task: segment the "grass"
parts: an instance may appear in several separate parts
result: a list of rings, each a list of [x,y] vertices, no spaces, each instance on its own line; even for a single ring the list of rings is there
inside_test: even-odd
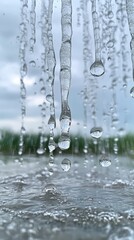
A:
[[[83,154],[88,148],[88,152],[92,153],[93,154],[100,154],[104,148],[107,152],[108,152],[112,154],[113,153],[118,149],[118,154],[122,155],[125,154],[130,155],[134,155],[134,135],[132,134],[126,134],[125,136],[119,137],[120,138],[116,139],[113,137],[109,137],[108,139],[104,138],[97,140],[95,144],[94,139],[90,138],[86,140],[87,145],[85,148],[85,140],[83,136],[77,135],[79,136],[71,135],[71,144],[69,149],[65,151],[65,153],[70,154]],[[18,154],[19,144],[19,134],[8,131],[2,131],[1,133],[0,146],[0,150],[1,154],[16,155]],[[25,134],[24,137],[24,154],[36,154],[40,144],[40,136],[32,133],[33,134]],[[50,153],[49,152],[48,147],[49,136],[44,136],[47,140],[43,143],[46,150],[46,154]],[[55,141],[57,144],[59,137],[60,136],[56,136]],[[59,151],[58,147],[55,151],[55,154],[59,152]]]

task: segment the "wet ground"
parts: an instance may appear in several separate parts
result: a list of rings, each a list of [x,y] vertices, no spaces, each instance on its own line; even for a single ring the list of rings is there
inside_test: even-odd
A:
[[[42,157],[25,156],[21,163],[16,157],[0,157],[0,208],[0,239],[5,240],[27,240],[45,240],[53,239],[56,240],[65,240],[69,239],[74,240],[134,240],[134,160],[124,156],[117,159],[113,156],[110,156],[112,163],[110,167],[105,168],[99,165],[99,161],[98,157],[89,156],[86,160],[83,156],[64,156],[60,155],[55,158],[55,165],[48,166],[48,158]],[[64,166],[60,164],[64,158],[68,158],[71,162],[71,168],[69,161],[69,166]],[[67,172],[63,170],[68,170]]]

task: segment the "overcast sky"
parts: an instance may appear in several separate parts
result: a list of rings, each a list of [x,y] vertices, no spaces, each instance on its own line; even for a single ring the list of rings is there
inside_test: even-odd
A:
[[[20,69],[19,60],[19,42],[20,6],[20,1],[18,0],[8,1],[10,0],[5,0],[0,2],[0,78],[0,129],[7,128],[19,131],[21,124],[20,97],[20,85],[19,78],[20,80],[19,67]],[[77,7],[79,7],[79,1],[73,0],[73,32],[72,55],[72,83],[69,98],[69,102],[72,112],[73,130],[79,122],[82,129],[83,121],[83,107],[82,98],[79,94],[84,87],[82,46],[82,25],[77,28]],[[39,80],[40,76],[40,53],[41,55],[40,46],[40,28],[38,23],[39,21],[39,5],[38,7],[37,22],[36,26],[37,32],[37,39],[36,50],[33,57],[28,50],[27,55],[27,59],[29,72],[26,78],[27,98],[27,113],[25,121],[27,131],[38,131],[38,129],[41,124],[40,108],[38,106],[42,101],[42,96],[39,91],[39,85],[35,90],[34,82]],[[55,100],[57,124],[59,129],[59,123],[58,119],[60,115],[60,95],[59,72],[59,53],[61,42],[60,10],[60,0],[54,0],[53,30],[54,44],[56,55],[57,67],[56,67],[55,90]],[[134,102],[129,93],[130,89],[133,85],[131,75],[130,52],[127,60],[130,67],[129,76],[128,80],[129,84],[126,93],[126,98],[121,91],[119,91],[120,87],[117,87],[117,97],[119,104],[117,108],[120,119],[120,123],[119,128],[124,126],[125,113],[124,108],[128,108],[127,115],[128,123],[127,128],[130,132],[131,128],[134,132],[134,118],[133,114]],[[107,72],[103,77],[97,80],[97,84],[99,88],[97,91],[98,96],[97,103],[97,124],[105,129],[102,116],[103,108],[109,113],[111,101],[111,93],[108,88],[107,90],[102,87],[107,84],[109,76]],[[88,123],[89,131],[92,126],[91,113],[88,113]],[[33,68],[29,65],[29,61],[34,59],[37,67]],[[37,89],[37,95],[33,94]]]

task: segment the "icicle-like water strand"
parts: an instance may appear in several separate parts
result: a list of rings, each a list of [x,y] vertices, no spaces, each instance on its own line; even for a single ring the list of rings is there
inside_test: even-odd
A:
[[[126,8],[128,17],[129,31],[130,29],[131,39],[130,45],[131,51],[132,64],[133,72],[133,82],[134,80],[134,0],[126,0]],[[132,96],[133,98],[134,92],[134,86],[130,91],[130,93]]]
[[[30,19],[31,34],[30,43],[30,51],[32,52],[34,51],[34,47],[36,40],[36,25],[35,27],[36,23],[36,10],[35,12],[36,8],[36,0],[31,0],[31,4]]]
[[[41,8],[41,18],[40,22],[41,26],[41,41],[43,48],[41,55],[41,77],[39,81],[41,85],[40,89],[40,93],[43,94],[44,98],[41,108],[41,116],[42,120],[40,132],[40,139],[39,148],[37,149],[37,153],[40,155],[44,154],[45,150],[44,148],[44,144],[46,141],[47,140],[45,136],[45,128],[46,110],[46,83],[48,76],[48,72],[46,58],[47,53],[48,49],[48,10],[44,1],[42,1]]]
[[[48,74],[48,78],[47,83],[49,90],[49,92],[46,97],[47,100],[50,104],[50,117],[48,121],[48,125],[50,130],[50,137],[48,146],[49,150],[50,154],[51,153],[55,150],[56,146],[55,142],[54,141],[54,130],[56,126],[55,114],[54,97],[54,85],[55,71],[56,61],[54,49],[53,42],[52,27],[52,23],[53,5],[53,0],[49,0],[48,11],[48,47],[47,58]]]
[[[72,32],[72,1],[70,0],[62,0],[61,13],[62,36],[62,42],[60,52],[60,74],[61,94],[61,113],[60,118],[61,132],[61,136],[58,143],[60,149],[64,150],[69,148],[70,146],[70,138],[69,133],[71,122],[71,113],[70,108],[68,104],[68,98],[71,81],[71,52]]]
[[[126,9],[126,0],[116,0],[117,7],[116,18],[117,19],[120,32],[119,33],[121,41],[120,42],[120,54],[118,55],[119,59],[118,62],[123,64],[120,64],[120,72],[122,73],[120,77],[121,77],[120,86],[121,84],[120,92],[122,92],[125,98],[127,95],[127,87],[128,69],[128,64],[126,60],[128,56],[127,55],[127,46],[126,44],[128,35],[126,31],[127,16]],[[126,100],[123,105],[124,105],[123,109],[124,113],[123,120],[122,126],[120,124],[120,128],[118,130],[119,136],[121,136],[125,134],[126,127],[127,123],[127,109]],[[122,97],[121,100],[122,102]]]
[[[87,112],[88,108],[87,108],[89,103],[88,92],[89,73],[88,64],[89,64],[88,59],[92,58],[91,57],[89,53],[89,19],[87,9],[88,11],[88,2],[87,0],[83,0],[82,2],[81,0],[81,5],[83,20],[83,56],[84,68],[83,72],[84,78],[84,89],[83,94],[84,92],[83,100],[84,118],[84,147],[83,151],[87,156],[88,150],[87,133]]]
[[[20,89],[21,107],[21,125],[20,136],[19,149],[18,154],[21,155],[23,154],[24,136],[25,132],[24,119],[26,112],[26,102],[25,104],[26,96],[26,89],[24,81],[24,79],[27,74],[27,69],[26,56],[27,38],[27,25],[28,21],[27,17],[28,5],[28,0],[21,0],[21,15],[20,32],[20,46],[19,50],[20,64]]]
[[[100,30],[98,16],[96,5],[96,0],[91,0],[92,4],[92,16],[93,28],[94,34],[95,50],[95,62],[91,65],[90,70],[91,74],[94,76],[98,77],[103,75],[105,71],[105,69],[101,59],[101,45]]]

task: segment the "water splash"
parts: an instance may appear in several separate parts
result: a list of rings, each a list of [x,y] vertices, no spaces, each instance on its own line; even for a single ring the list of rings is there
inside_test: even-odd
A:
[[[100,159],[99,162],[102,167],[109,167],[111,164],[111,160],[108,155],[104,154],[103,154]]]
[[[68,149],[70,145],[70,141],[69,132],[71,124],[71,113],[70,108],[68,104],[68,98],[71,81],[71,52],[72,32],[72,1],[70,0],[62,0],[61,12],[61,16],[62,36],[62,42],[60,52],[60,74],[61,94],[61,113],[60,117],[61,131],[61,136],[58,143],[59,147],[63,150]]]

